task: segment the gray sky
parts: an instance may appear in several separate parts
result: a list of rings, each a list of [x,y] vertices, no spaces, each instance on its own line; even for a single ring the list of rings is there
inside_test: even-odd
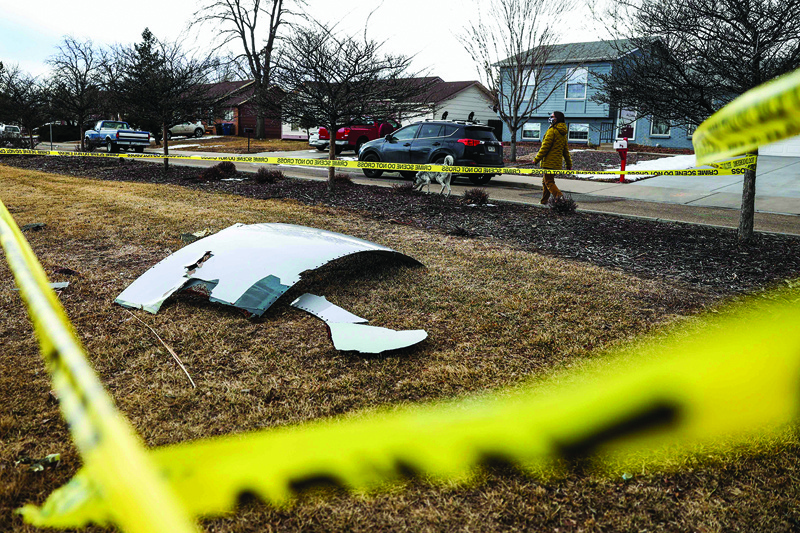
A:
[[[195,0],[140,0],[109,10],[101,4],[84,0],[47,0],[29,1],[1,0],[0,35],[0,60],[7,64],[19,64],[22,69],[37,75],[47,73],[46,59],[54,53],[63,36],[68,34],[80,39],[88,38],[99,44],[139,42],[143,28],[148,27],[160,40],[175,40],[184,31],[199,2]],[[382,2],[374,0],[308,0],[309,12],[319,20],[330,22],[340,21],[339,28],[345,33],[362,33],[371,10],[378,8],[369,20],[368,37],[386,42],[383,51],[416,55],[414,67],[418,70],[429,69],[429,73],[450,81],[479,79],[474,64],[457,39],[457,35],[476,13],[473,6],[476,0],[394,0]],[[599,38],[599,34],[593,30],[585,9],[580,9],[566,20],[563,42],[578,42]],[[214,28],[208,25],[189,34],[187,43],[198,42],[190,46],[209,47],[214,37]]]

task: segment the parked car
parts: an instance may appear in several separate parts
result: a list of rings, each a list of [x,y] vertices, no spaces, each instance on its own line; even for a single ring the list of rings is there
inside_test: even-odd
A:
[[[21,138],[21,131],[18,126],[10,125],[6,125],[0,124],[0,137],[13,138]]]
[[[127,122],[108,120],[100,120],[95,124],[94,128],[86,131],[84,138],[84,144],[87,150],[91,151],[93,149],[100,146],[105,146],[108,153],[113,153],[118,152],[122,149],[131,150],[142,153],[145,147],[150,146],[150,133],[143,131],[138,131],[131,128]]]
[[[382,137],[390,133],[400,127],[399,123],[393,120],[381,120],[369,118],[360,118],[350,122],[350,124],[339,129],[336,135],[335,140],[336,147],[335,152],[338,154],[346,150],[352,150],[358,153],[361,147],[368,142]],[[323,151],[327,150],[330,142],[330,135],[327,128],[321,127],[319,130],[319,137],[316,146],[318,150]]]
[[[496,138],[492,127],[473,122],[463,121],[429,120],[407,126],[363,145],[358,154],[359,161],[422,164],[443,164],[445,157],[450,154],[454,159],[454,166],[476,166],[503,167],[503,145]],[[471,174],[466,174],[475,185],[486,184],[494,174]],[[370,178],[379,178],[385,171],[374,169],[363,169],[364,174]],[[412,179],[417,172],[401,170],[400,175]]]
[[[309,146],[319,149],[319,134],[318,130],[309,134]],[[327,149],[328,143],[326,142],[321,150],[323,151]]]
[[[167,133],[167,138],[170,139],[174,136],[196,137],[197,138],[202,137],[206,130],[205,126],[203,125],[202,121],[198,121],[194,122],[186,122],[170,127]]]

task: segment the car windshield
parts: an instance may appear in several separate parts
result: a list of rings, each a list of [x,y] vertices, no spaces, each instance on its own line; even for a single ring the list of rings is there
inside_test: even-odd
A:
[[[20,129],[18,127],[12,126],[6,126],[5,129],[7,131],[16,133],[20,132]]]

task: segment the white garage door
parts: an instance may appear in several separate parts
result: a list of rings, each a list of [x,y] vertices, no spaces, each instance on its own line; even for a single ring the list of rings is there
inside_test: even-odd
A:
[[[778,142],[763,146],[759,148],[759,155],[783,156],[800,157],[800,136],[791,138]]]

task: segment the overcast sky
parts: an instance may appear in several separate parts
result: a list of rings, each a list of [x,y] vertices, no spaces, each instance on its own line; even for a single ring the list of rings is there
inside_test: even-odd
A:
[[[115,3],[111,10],[105,4],[80,0],[40,0],[36,1],[0,0],[0,62],[17,65],[36,76],[48,71],[45,60],[54,53],[63,36],[71,35],[81,40],[88,38],[99,44],[128,44],[140,41],[143,28],[148,27],[160,40],[175,40],[184,32],[201,0],[138,0],[128,3]],[[319,20],[338,23],[344,33],[362,33],[370,11],[377,9],[370,19],[368,37],[386,42],[384,52],[416,55],[414,67],[418,70],[429,69],[429,73],[450,81],[479,79],[474,64],[456,37],[476,13],[472,0],[309,0],[309,12]],[[565,27],[563,42],[579,42],[600,38],[600,34],[594,30],[585,9],[579,9],[564,21]],[[207,25],[187,35],[189,44],[199,36],[199,42],[191,46],[210,46],[215,36],[214,27]]]

